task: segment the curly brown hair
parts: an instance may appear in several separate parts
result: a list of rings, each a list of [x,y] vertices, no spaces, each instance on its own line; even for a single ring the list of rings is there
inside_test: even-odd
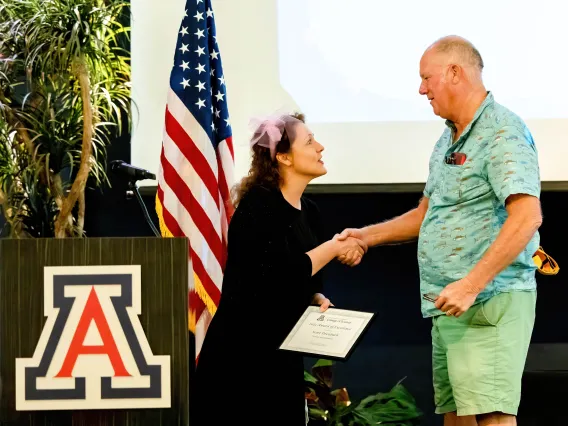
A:
[[[281,181],[277,159],[272,159],[270,151],[268,148],[256,145],[252,149],[252,159],[250,168],[247,176],[245,177],[233,187],[231,192],[234,207],[237,208],[239,203],[248,191],[255,186],[263,186],[271,188],[277,188]],[[285,129],[281,139],[276,148],[276,153],[289,153],[291,146],[291,142]],[[295,113],[289,115],[305,123],[305,116],[301,113]],[[256,131],[253,138],[259,135]]]

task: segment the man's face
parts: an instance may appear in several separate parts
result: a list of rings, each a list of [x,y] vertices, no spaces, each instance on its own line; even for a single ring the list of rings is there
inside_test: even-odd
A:
[[[420,64],[420,68],[421,84],[419,90],[419,94],[427,96],[433,109],[434,114],[446,119],[450,117],[452,94],[452,84],[447,78],[449,66],[446,62],[443,54],[430,50],[425,53],[421,59]]]

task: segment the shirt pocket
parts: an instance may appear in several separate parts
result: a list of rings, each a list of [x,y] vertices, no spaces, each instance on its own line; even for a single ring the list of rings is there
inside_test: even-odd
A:
[[[455,165],[446,165],[443,174],[444,187],[443,200],[446,204],[451,205],[457,204],[472,200],[486,195],[491,190],[491,186],[479,171],[477,167],[469,162],[461,166]]]
[[[463,165],[453,165],[443,164],[441,168],[441,174],[440,197],[443,202],[451,205],[457,203],[460,199],[462,195],[462,180],[466,173],[466,170]]]

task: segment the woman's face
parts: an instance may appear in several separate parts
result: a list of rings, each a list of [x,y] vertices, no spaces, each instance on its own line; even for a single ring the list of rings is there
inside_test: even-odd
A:
[[[316,141],[313,134],[307,126],[303,123],[299,123],[294,128],[295,137],[291,144],[290,153],[291,168],[296,173],[308,177],[312,179],[326,174],[327,171],[322,160],[322,152],[324,148],[320,143]]]

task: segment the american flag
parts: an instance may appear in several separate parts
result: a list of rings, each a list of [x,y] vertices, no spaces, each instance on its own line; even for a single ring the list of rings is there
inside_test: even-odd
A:
[[[158,190],[156,198],[156,207],[162,235],[168,237],[186,236],[189,240],[189,329],[195,334],[197,361],[210,320],[214,314],[219,302],[226,256],[228,223],[233,212],[229,191],[233,183],[234,155],[224,76],[216,36],[215,22],[210,0],[188,0],[178,35],[166,106],[165,125],[158,177]]]

